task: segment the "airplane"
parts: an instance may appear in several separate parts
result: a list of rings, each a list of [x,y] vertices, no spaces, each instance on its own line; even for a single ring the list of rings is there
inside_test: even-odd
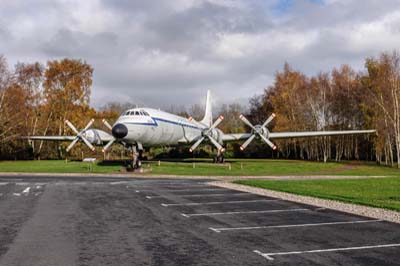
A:
[[[251,129],[251,133],[232,134],[223,132],[216,127],[225,119],[221,114],[214,122],[213,120],[210,89],[207,93],[205,113],[202,121],[197,121],[191,117],[187,118],[152,108],[135,108],[124,111],[112,126],[104,118],[102,122],[111,132],[111,134],[99,129],[90,128],[94,121],[92,118],[83,130],[77,130],[70,121],[66,120],[65,123],[75,132],[76,136],[28,136],[23,138],[31,140],[39,140],[72,141],[66,150],[68,152],[79,141],[83,141],[92,151],[96,150],[94,146],[103,146],[102,151],[105,152],[115,143],[119,143],[132,152],[132,158],[131,165],[134,170],[141,167],[141,159],[144,148],[163,146],[191,145],[188,151],[192,152],[201,144],[206,141],[212,144],[217,150],[217,154],[213,161],[220,163],[224,163],[224,143],[235,141],[245,141],[240,147],[242,151],[255,139],[259,139],[269,145],[274,151],[278,148],[270,139],[278,139],[342,135],[361,134],[368,134],[375,133],[377,130],[360,130],[326,131],[282,132],[270,132],[267,127],[275,117],[275,114],[271,114],[263,124],[254,125],[242,114],[238,117]]]

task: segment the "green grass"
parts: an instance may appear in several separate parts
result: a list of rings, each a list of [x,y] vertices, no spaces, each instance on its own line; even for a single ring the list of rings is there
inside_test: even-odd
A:
[[[291,160],[266,160],[244,159],[229,159],[226,164],[212,164],[211,160],[203,159],[171,161],[161,161],[160,167],[157,162],[144,162],[143,167],[153,169],[147,174],[160,175],[158,174],[171,175],[188,175],[211,176],[255,176],[278,175],[368,175],[400,176],[400,170],[392,168],[379,166],[373,163],[355,163],[351,162],[341,163],[330,162],[326,163]],[[34,172],[71,173],[88,172],[88,164],[81,162],[69,162],[67,163],[63,160],[42,160],[40,161],[0,161],[0,172]],[[123,165],[117,162],[110,164],[101,162],[94,164],[93,173],[108,173],[119,172]]]
[[[48,173],[81,173],[90,172],[89,170],[88,163],[83,162],[71,161],[67,163],[63,160],[43,160],[37,161],[0,161],[0,172],[25,172]],[[93,164],[93,173],[104,173],[119,172],[121,166],[117,165],[99,165],[99,163]]]
[[[252,160],[234,159],[227,161],[225,165],[212,164],[211,161],[201,160],[202,161],[194,160],[182,162],[166,162],[162,161],[159,167],[157,163],[145,164],[146,167],[152,167],[151,174],[187,175],[208,175],[221,176],[225,175],[238,176],[247,176],[286,175],[364,175],[369,176],[373,175],[386,176],[391,176],[400,175],[400,170],[388,167],[378,166],[373,163],[339,163],[331,162],[325,163],[294,160]]]
[[[383,208],[400,211],[400,177],[388,177],[384,178],[352,179],[320,180],[293,180],[289,181],[255,180],[235,181],[235,183],[273,190],[292,193],[302,195],[335,200],[351,203]]]

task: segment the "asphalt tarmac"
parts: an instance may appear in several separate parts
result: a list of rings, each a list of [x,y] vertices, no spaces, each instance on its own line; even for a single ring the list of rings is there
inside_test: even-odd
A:
[[[0,266],[69,265],[209,265],[400,265],[400,225],[296,203],[205,185],[206,180],[172,179],[144,179],[104,177],[10,177],[2,176],[0,180]]]

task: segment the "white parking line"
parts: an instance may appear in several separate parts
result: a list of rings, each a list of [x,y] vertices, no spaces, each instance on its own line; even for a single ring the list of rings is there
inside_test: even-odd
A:
[[[0,186],[6,185],[10,183],[7,182],[0,182]]]
[[[194,191],[192,192],[200,191],[198,192],[205,191],[220,191],[225,190],[230,191],[224,188],[214,188],[212,189],[164,189],[158,190],[160,189],[156,189],[148,190],[150,189],[140,190],[136,190],[136,192],[155,192],[153,193],[162,192],[190,192]]]
[[[297,251],[286,252],[270,253],[263,253],[257,250],[253,251],[258,254],[271,261],[275,259],[271,257],[274,256],[291,255],[296,254],[313,253],[334,252],[352,250],[374,249],[381,248],[396,247],[400,247],[400,244],[387,244],[383,245],[365,246],[350,247],[342,248],[322,249],[317,250]]]
[[[22,192],[24,194],[28,194],[30,191],[30,187],[25,188]]]
[[[383,220],[357,220],[355,221],[336,222],[316,223],[301,224],[285,225],[279,225],[263,226],[245,227],[241,227],[221,228],[216,228],[210,227],[209,229],[214,231],[215,232],[219,233],[222,231],[246,230],[263,229],[287,228],[296,227],[309,227],[314,226],[335,225],[347,224],[366,223],[371,223],[380,222]]]
[[[223,194],[207,194],[189,195],[175,195],[173,196],[182,197],[198,197],[219,196],[228,196],[235,195],[233,196],[248,195],[253,195],[257,196],[254,194],[243,192],[241,193],[237,193]],[[164,195],[162,196],[147,196],[145,197],[149,199],[158,198],[164,198],[172,195]]]
[[[226,212],[222,212],[216,213],[218,212],[210,213],[200,213],[188,214],[182,213],[181,215],[188,218],[190,217],[197,216],[211,216],[228,215],[247,214],[268,213],[272,213],[291,212],[308,211],[312,211],[312,209],[301,208],[297,208],[295,209],[286,209],[274,210],[254,211],[244,211]]]
[[[270,199],[272,200],[266,199],[262,199],[264,200],[257,200],[239,201],[230,201],[212,202],[207,202],[185,203],[180,203],[168,204],[162,203],[161,205],[165,207],[172,206],[190,206],[205,205],[228,204],[243,203],[260,202],[279,201],[279,199]]]
[[[182,192],[199,191],[217,191],[228,190],[224,188],[210,188],[202,189],[199,188],[195,189],[173,189],[153,190],[151,191],[158,192]]]

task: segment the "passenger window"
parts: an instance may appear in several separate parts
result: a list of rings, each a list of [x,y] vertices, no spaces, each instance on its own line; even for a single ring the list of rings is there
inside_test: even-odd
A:
[[[135,115],[139,115],[139,112],[137,111],[135,111]]]

